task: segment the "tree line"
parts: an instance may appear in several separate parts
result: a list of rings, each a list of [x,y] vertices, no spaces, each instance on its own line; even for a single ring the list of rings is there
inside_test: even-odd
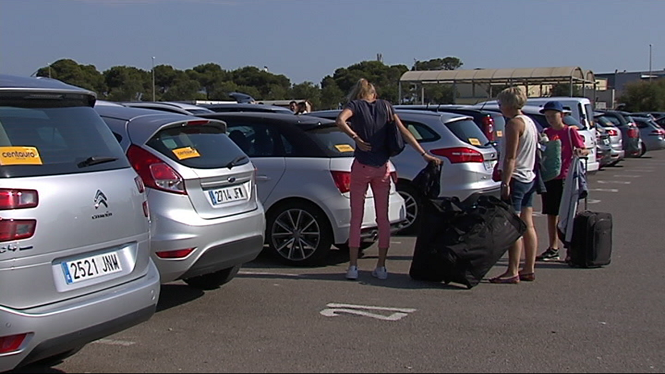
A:
[[[294,85],[286,75],[276,74],[251,66],[247,66],[234,70],[225,70],[219,64],[213,63],[202,64],[186,70],[178,70],[169,65],[158,65],[154,67],[154,89],[153,85],[153,71],[129,66],[114,66],[100,73],[94,65],[82,65],[71,59],[61,59],[37,70],[36,76],[49,77],[96,92],[99,99],[114,101],[152,101],[154,96],[156,101],[231,100],[229,93],[240,92],[250,95],[258,101],[271,100],[309,99],[314,109],[331,109],[336,108],[345,101],[345,97],[359,78],[366,78],[376,86],[380,97],[393,102],[397,102],[399,93],[399,79],[409,68],[404,64],[387,65],[380,61],[365,61],[343,68],[339,68],[331,75],[325,76],[318,84],[308,81]],[[448,57],[415,62],[410,70],[454,70],[464,65],[457,57]],[[426,101],[431,102],[452,102],[452,87],[433,87],[426,92]]]
[[[61,59],[36,71],[37,76],[50,77],[96,92],[99,99],[114,101],[152,101],[154,96],[156,101],[231,100],[229,93],[240,92],[253,96],[257,101],[270,100],[308,99],[315,110],[336,108],[345,101],[345,97],[359,78],[365,78],[374,83],[381,98],[397,103],[399,94],[399,80],[406,71],[439,70],[456,70],[464,65],[458,57],[447,57],[420,61],[416,60],[411,68],[403,64],[387,65],[380,61],[364,61],[345,67],[336,69],[332,75],[325,76],[318,84],[308,81],[294,85],[286,75],[272,73],[252,66],[248,66],[233,70],[226,70],[216,63],[201,64],[190,69],[179,70],[165,64],[154,66],[154,87],[152,71],[129,66],[114,66],[100,73],[94,65],[84,65],[70,59]],[[636,111],[665,111],[665,79],[652,82],[643,82],[627,85],[626,93],[619,99],[630,109]],[[427,85],[423,97],[421,91],[412,87],[402,87],[409,99],[415,102],[436,103],[445,104],[454,102],[455,93],[452,85]],[[569,96],[570,85],[556,85],[550,92]],[[579,95],[579,90],[575,89],[573,93]]]

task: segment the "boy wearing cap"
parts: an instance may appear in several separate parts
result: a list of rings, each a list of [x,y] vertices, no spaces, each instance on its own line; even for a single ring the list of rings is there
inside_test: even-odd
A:
[[[542,254],[536,257],[536,261],[552,261],[560,259],[559,252],[559,242],[557,232],[557,227],[559,215],[559,208],[563,193],[563,183],[567,176],[574,155],[581,156],[586,156],[589,152],[585,147],[584,140],[575,127],[565,125],[563,121],[564,109],[561,103],[557,101],[548,101],[540,112],[544,114],[550,127],[543,130],[550,140],[560,139],[561,143],[561,173],[555,179],[545,182],[547,192],[542,194],[542,213],[547,215],[548,219],[548,226],[549,246]]]

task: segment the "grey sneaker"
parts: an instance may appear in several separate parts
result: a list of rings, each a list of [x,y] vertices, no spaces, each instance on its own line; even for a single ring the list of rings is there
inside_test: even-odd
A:
[[[387,279],[388,275],[388,273],[386,267],[376,267],[372,272],[372,276],[373,276],[379,279],[383,280]]]
[[[358,270],[357,266],[349,266],[348,271],[347,269],[346,279],[353,280],[357,280],[358,278]]]
[[[548,248],[547,250],[540,255],[536,257],[537,262],[538,261],[557,261],[561,258],[560,257],[558,249],[556,249]]]

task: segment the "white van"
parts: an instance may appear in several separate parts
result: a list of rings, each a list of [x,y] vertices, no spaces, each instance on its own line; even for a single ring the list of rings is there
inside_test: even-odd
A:
[[[539,98],[527,98],[527,105],[532,106],[543,107],[548,101],[559,101],[563,107],[570,110],[572,116],[585,127],[579,131],[585,142],[585,146],[590,152],[588,156],[588,171],[593,172],[599,170],[600,164],[597,159],[596,151],[596,132],[593,121],[594,115],[593,106],[588,98],[584,97],[543,97]],[[473,105],[477,107],[496,105],[496,100],[484,102]]]

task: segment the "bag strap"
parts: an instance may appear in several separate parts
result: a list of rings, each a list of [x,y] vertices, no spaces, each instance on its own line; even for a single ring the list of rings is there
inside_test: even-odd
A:
[[[389,122],[389,123],[394,121],[393,111],[392,111],[390,106],[388,102],[386,100],[382,100],[386,109],[387,117],[387,122]]]

